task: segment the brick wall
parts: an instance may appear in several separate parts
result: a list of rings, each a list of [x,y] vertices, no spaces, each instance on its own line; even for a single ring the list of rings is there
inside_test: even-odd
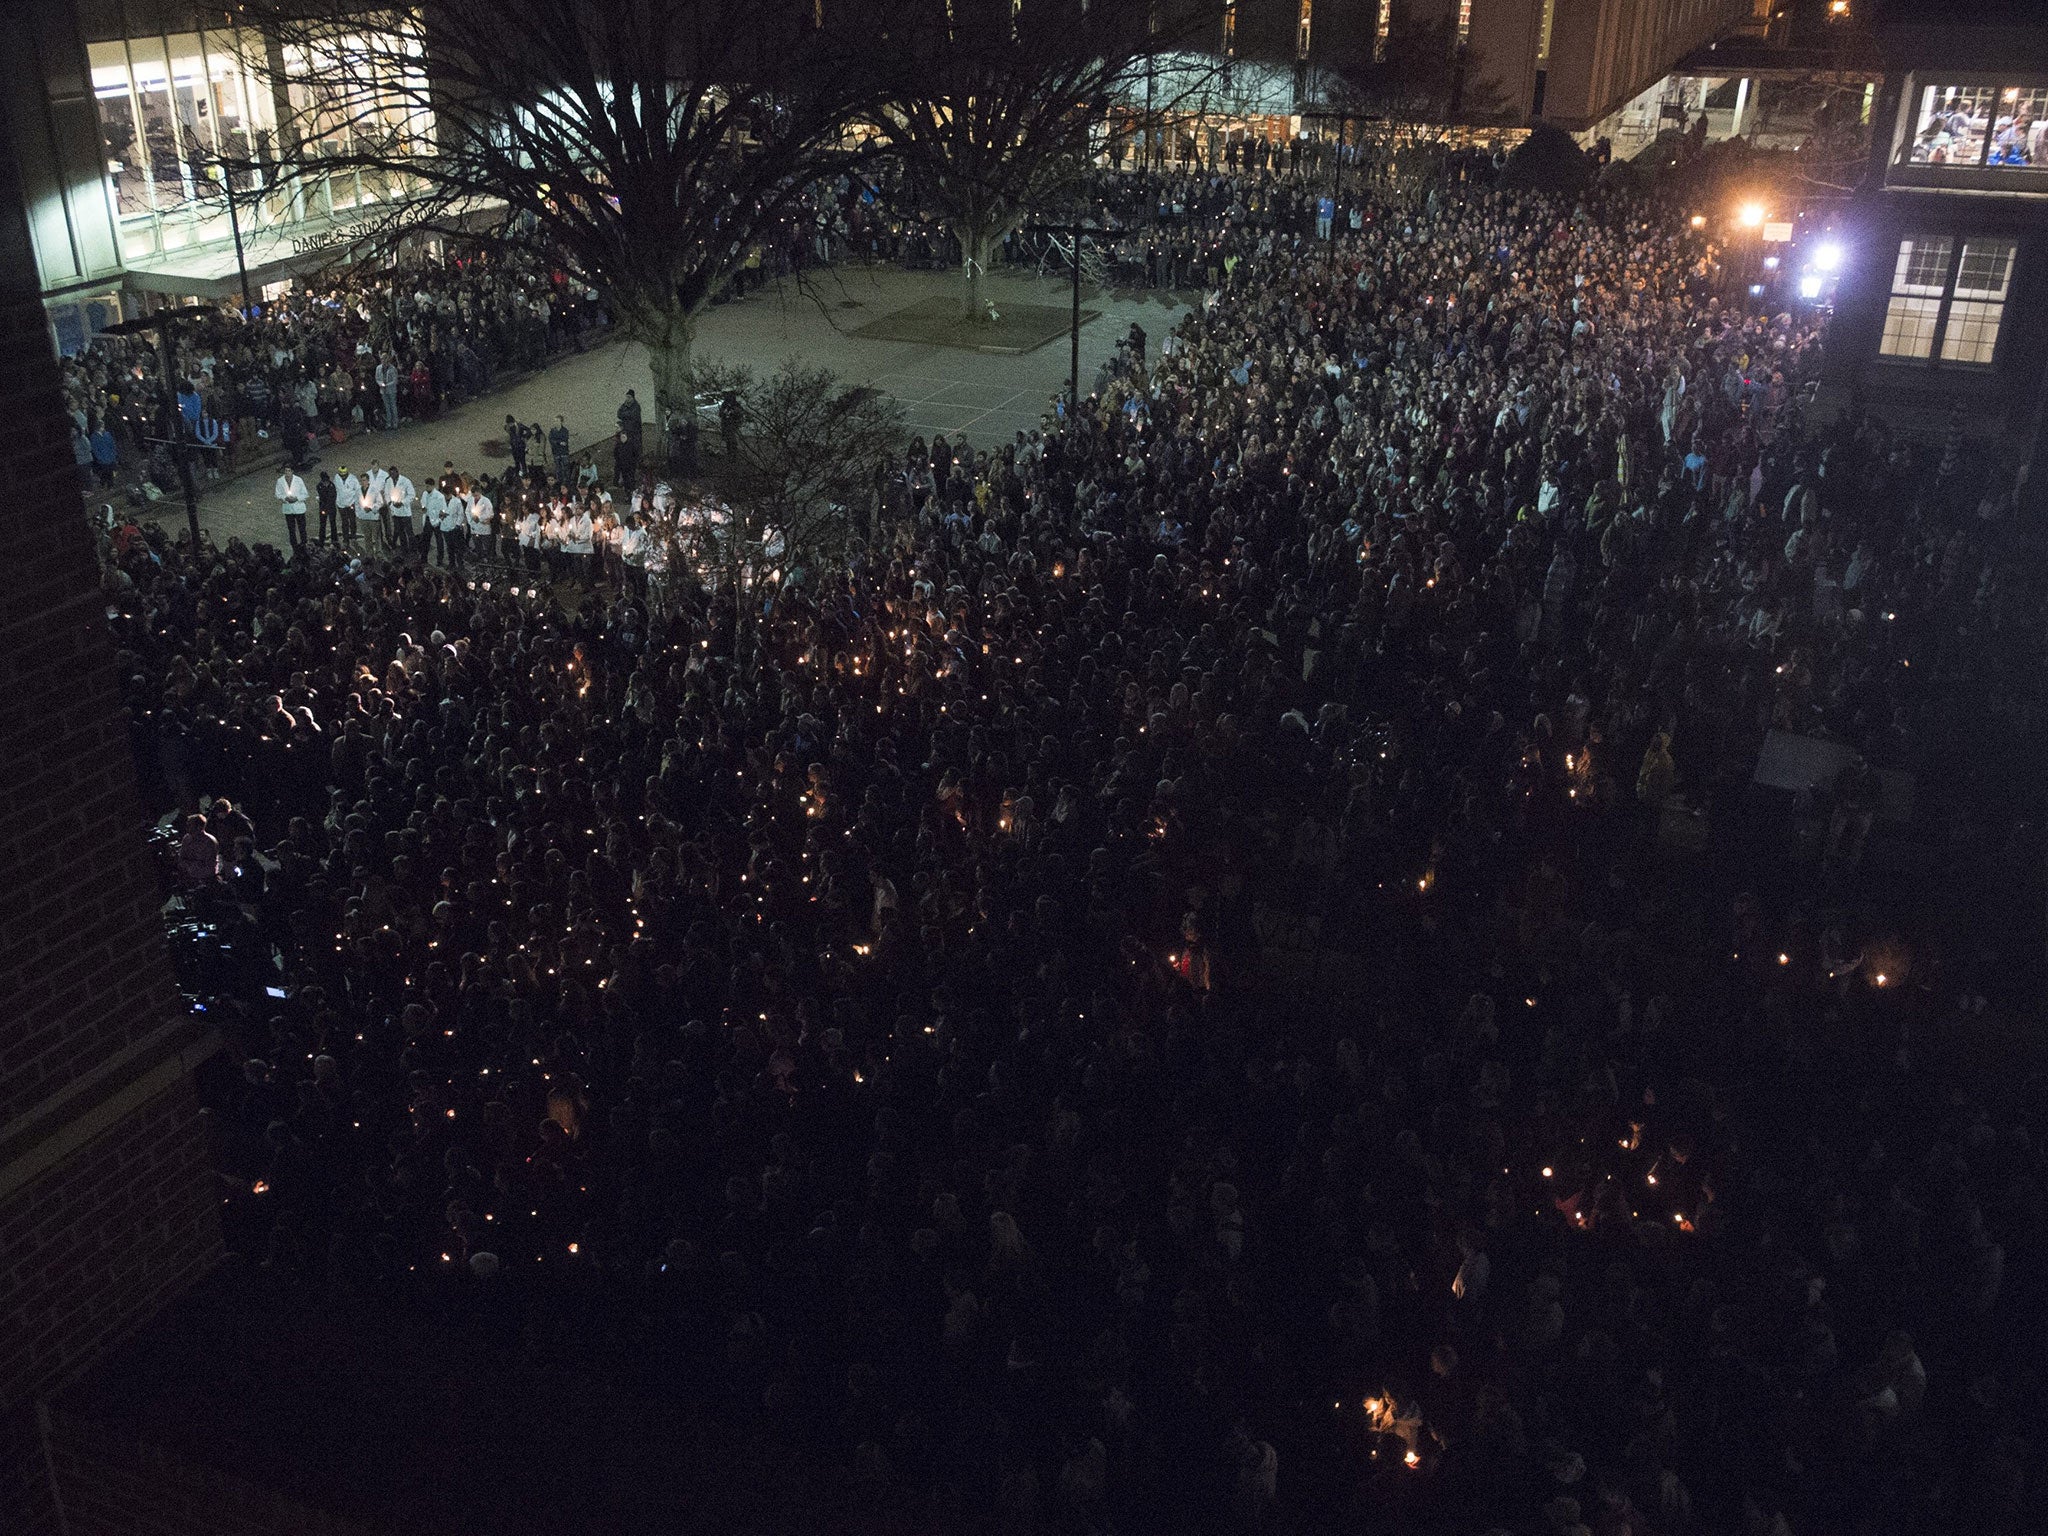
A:
[[[53,1409],[44,1415],[52,1474],[61,1499],[67,1536],[286,1536],[367,1536],[366,1528],[298,1504],[268,1489],[181,1461],[149,1447],[111,1439],[96,1425]]]
[[[34,922],[0,924],[0,992],[12,1017],[0,1040],[0,1127],[155,1029],[173,1009],[173,988],[158,925],[156,885],[138,833],[141,818],[89,529],[84,521],[62,402],[40,302],[15,297],[0,305],[0,420],[10,425],[0,450],[0,736],[9,792],[0,819],[0,874],[8,889],[10,911],[33,914]]]
[[[0,1528],[14,1536],[13,1515],[22,1511],[27,1532],[57,1531],[34,1416],[39,1399],[157,1311],[211,1268],[219,1258],[215,1182],[206,1167],[208,1129],[188,1074],[180,1073],[171,1086],[0,1204],[0,1405],[0,1510],[9,1511]]]
[[[7,1330],[0,1338],[0,1384],[33,1383],[46,1392],[195,1282],[219,1259],[216,1182],[208,1169],[208,1127],[188,1075],[180,1075],[169,1087],[0,1206],[0,1296],[6,1297]]]
[[[0,1531],[38,1536],[65,1528],[37,1418],[43,1397],[148,1318],[216,1261],[221,1247],[204,1117],[190,1075],[211,1042],[178,1007],[157,913],[158,893],[141,838],[142,818],[118,697],[91,536],[84,521],[63,403],[28,246],[11,136],[0,122],[0,422],[0,709],[0,755],[9,788],[0,809],[0,1143]]]

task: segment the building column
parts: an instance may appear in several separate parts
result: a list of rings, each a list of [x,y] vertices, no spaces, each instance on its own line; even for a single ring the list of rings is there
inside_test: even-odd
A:
[[[1751,82],[1747,76],[1739,78],[1730,136],[1738,139],[1742,133],[1743,121],[1749,97]]]

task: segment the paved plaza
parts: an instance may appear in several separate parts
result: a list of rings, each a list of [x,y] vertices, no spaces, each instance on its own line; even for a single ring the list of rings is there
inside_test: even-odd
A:
[[[790,358],[835,369],[848,385],[864,384],[885,391],[903,404],[908,431],[926,437],[940,432],[985,447],[1038,424],[1069,373],[1069,347],[1063,335],[1021,356],[923,344],[852,336],[853,328],[894,310],[956,289],[956,275],[855,267],[832,269],[717,307],[701,318],[698,358],[768,372]],[[501,442],[505,414],[550,428],[558,414],[565,417],[576,449],[608,443],[625,389],[636,388],[654,429],[653,384],[646,354],[639,346],[617,341],[552,366],[431,422],[364,436],[324,450],[323,465],[365,470],[372,459],[399,466],[421,483],[447,460],[470,470],[501,468],[503,457],[486,455],[485,444]],[[1090,293],[1080,341],[1084,389],[1135,320],[1144,326],[1155,350],[1188,296]],[[283,544],[283,527],[271,489],[275,470],[263,470],[203,488],[200,521],[217,544],[233,537]],[[1052,302],[1068,293],[1060,280],[998,275],[984,285],[994,302]],[[158,516],[168,524],[178,521],[175,499],[159,504]],[[608,450],[598,460],[609,471]]]

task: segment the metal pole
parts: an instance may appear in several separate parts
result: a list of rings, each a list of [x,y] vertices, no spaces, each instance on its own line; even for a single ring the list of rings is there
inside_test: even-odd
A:
[[[218,162],[232,234],[239,283],[245,318],[249,317],[253,307],[241,233],[239,226],[238,208],[232,182],[232,173],[226,162]]]
[[[1081,265],[1080,259],[1082,231],[1076,226],[1072,231],[1072,300],[1070,334],[1070,412],[1078,419],[1079,407],[1078,387]]]
[[[196,489],[182,426],[173,376],[175,370],[171,312],[167,307],[158,318],[162,373],[161,389],[162,407],[166,414],[166,430],[172,444],[171,451],[178,471],[186,509],[193,554],[197,555],[201,533],[196,504]]]

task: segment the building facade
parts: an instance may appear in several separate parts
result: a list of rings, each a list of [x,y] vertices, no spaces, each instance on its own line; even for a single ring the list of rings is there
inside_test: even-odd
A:
[[[1838,408],[1870,408],[1903,432],[1938,438],[1960,423],[1970,437],[2014,463],[2029,460],[2041,440],[2048,399],[2048,27],[1955,27],[1894,28],[1881,39],[1886,61],[1868,172],[1845,220],[1845,267],[1832,330],[1825,401]]]
[[[16,169],[26,193],[36,273],[59,350],[74,351],[143,293],[222,298],[238,292],[246,275],[253,291],[334,256],[367,223],[410,195],[404,177],[352,168],[313,178],[279,178],[274,170],[281,157],[311,146],[337,158],[349,150],[351,115],[323,112],[324,60],[238,25],[230,8],[203,9],[173,0],[19,0],[20,45],[0,52],[0,76]],[[398,124],[424,147],[431,137],[431,122]]]
[[[0,932],[0,1183],[0,1530],[19,1536],[117,1529],[65,1519],[63,1478],[50,1453],[50,1400],[220,1261],[219,1191],[195,1072],[218,1050],[219,1038],[180,1001],[164,944],[157,875],[141,837],[144,825],[91,532],[84,514],[21,187],[11,161],[0,161],[0,391],[10,427],[0,448],[0,567],[7,575],[0,615],[0,760],[8,764],[12,791],[0,831],[8,920]]]
[[[1442,27],[1469,52],[1469,84],[1461,91],[1463,111],[1481,110],[1520,123],[1548,122],[1569,132],[1587,132],[1664,78],[1686,54],[1743,28],[1760,26],[1759,0],[1410,0],[1415,19]]]

